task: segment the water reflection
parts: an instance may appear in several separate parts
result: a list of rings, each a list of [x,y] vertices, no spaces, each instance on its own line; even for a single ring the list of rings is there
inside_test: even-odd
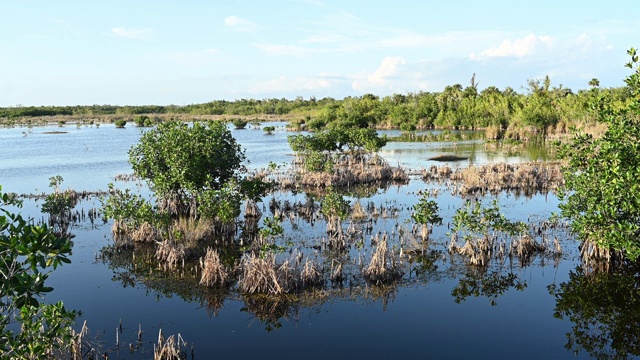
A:
[[[554,317],[558,319],[572,321],[572,330],[566,334],[567,338],[566,348],[578,354],[585,352],[590,356],[600,359],[623,359],[635,356],[640,356],[640,278],[637,266],[628,267],[608,273],[604,272],[586,273],[581,266],[570,272],[568,281],[549,286],[550,294],[554,296],[556,301]]]

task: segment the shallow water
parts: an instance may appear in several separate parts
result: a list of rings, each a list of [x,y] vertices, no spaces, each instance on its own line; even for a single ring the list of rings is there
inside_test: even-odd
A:
[[[351,358],[467,358],[563,358],[575,355],[564,347],[575,324],[568,320],[554,317],[556,302],[548,287],[566,282],[576,266],[577,246],[568,239],[563,241],[564,254],[558,262],[540,256],[524,267],[517,260],[491,265],[484,274],[447,253],[451,218],[465,200],[445,192],[443,187],[436,199],[445,222],[434,229],[429,247],[433,256],[406,265],[405,274],[397,286],[386,291],[355,279],[346,281],[340,289],[326,284],[321,296],[281,306],[267,302],[274,310],[269,318],[256,313],[256,304],[234,291],[222,296],[197,286],[189,280],[165,280],[162,272],[150,271],[142,273],[131,266],[131,262],[105,259],[101,250],[112,243],[110,224],[84,222],[70,230],[75,235],[72,263],[60,268],[49,278],[54,289],[47,300],[63,299],[68,308],[82,310],[80,322],[87,320],[91,338],[110,359],[149,358],[160,327],[166,335],[178,333],[193,346],[196,358]],[[139,138],[140,130],[131,126],[121,130],[108,125],[78,128],[68,125],[63,128],[0,129],[0,141],[7,154],[0,163],[0,183],[5,191],[21,193],[48,192],[49,177],[60,174],[64,179],[63,188],[82,190],[104,190],[117,174],[131,173],[126,152]],[[473,140],[463,143],[425,143],[391,142],[380,152],[394,166],[396,162],[413,169],[431,165],[429,158],[446,152],[470,157],[464,164],[531,160],[526,156],[511,157],[485,151],[482,143]],[[291,160],[283,122],[272,136],[257,130],[233,130],[234,136],[246,149],[251,169],[265,167],[271,162],[282,164]],[[399,207],[399,217],[380,218],[375,223],[375,231],[393,231],[395,225],[406,226],[412,207],[418,200],[417,191],[437,187],[414,177],[408,186],[391,186],[365,198],[349,200]],[[538,195],[528,199],[502,193],[498,198],[503,213],[511,220],[544,219],[558,209],[558,199],[552,195]],[[303,247],[306,256],[322,258],[312,246],[321,243],[325,224],[289,223],[284,221],[286,238]],[[501,279],[509,274],[514,281],[493,294],[491,281],[482,284],[477,292],[457,291],[466,284],[480,284],[481,279],[490,279],[492,274]],[[273,197],[304,202],[305,194],[285,193],[267,196],[265,204]],[[371,248],[349,250],[349,261],[370,257]],[[23,213],[40,219],[37,202],[27,200]],[[128,344],[135,344],[139,325],[144,332],[141,347],[130,354]],[[114,346],[119,320],[123,327],[120,349]],[[79,204],[86,209],[100,206],[98,199]],[[64,134],[44,134],[55,129],[68,132]],[[578,357],[587,357],[588,353],[579,348]]]

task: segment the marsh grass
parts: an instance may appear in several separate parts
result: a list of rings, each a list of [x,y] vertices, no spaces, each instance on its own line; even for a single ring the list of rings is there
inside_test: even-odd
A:
[[[368,184],[386,181],[390,181],[398,183],[406,183],[409,179],[407,172],[401,167],[393,167],[389,165],[387,161],[376,155],[362,154],[358,157],[344,156],[337,156],[330,159],[333,165],[331,171],[309,171],[303,164],[305,159],[298,159],[294,161],[293,172],[284,176],[295,179],[295,181],[288,181],[285,179],[278,179],[282,189],[284,185],[299,187],[300,185],[318,188],[341,187],[347,187],[362,184]]]
[[[467,167],[454,169],[448,166],[432,166],[428,169],[422,169],[422,177],[425,182],[447,182],[452,192],[462,196],[467,195],[483,195],[490,194],[495,195],[503,191],[520,195],[531,196],[537,193],[545,193],[557,191],[565,182],[561,171],[562,163],[558,162],[530,162],[528,163],[512,164],[502,163],[477,166],[471,165]]]
[[[230,281],[229,272],[221,261],[218,252],[212,248],[208,248],[204,258],[200,257],[200,266],[202,270],[200,284],[209,287],[217,285],[224,286]]]
[[[376,284],[386,283],[400,279],[405,274],[402,268],[402,264],[398,256],[388,249],[387,236],[385,233],[380,241],[378,241],[369,264],[363,270],[364,277],[369,281]]]
[[[154,346],[154,360],[187,360],[187,353],[188,345],[179,333],[176,335],[172,335],[165,339],[161,329],[160,328],[157,342]]]
[[[280,284],[277,271],[275,259],[275,255],[269,255],[263,258],[251,253],[243,256],[240,262],[241,275],[238,283],[238,287],[241,292],[252,294],[255,293],[281,294],[286,292]]]

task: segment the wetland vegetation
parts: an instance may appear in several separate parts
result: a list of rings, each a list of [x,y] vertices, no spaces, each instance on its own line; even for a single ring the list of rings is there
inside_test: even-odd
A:
[[[468,356],[471,351],[454,345],[463,337],[480,357],[521,357],[527,340],[548,344],[530,353],[532,357],[561,357],[573,352],[581,357],[620,358],[639,356],[637,260],[639,251],[638,186],[640,78],[637,55],[633,49],[625,88],[593,89],[576,93],[544,81],[530,81],[528,95],[490,87],[478,93],[474,78],[468,87],[448,86],[443,92],[341,99],[247,100],[184,106],[17,108],[1,109],[8,141],[36,147],[89,131],[110,134],[100,139],[122,154],[89,176],[106,172],[111,182],[78,191],[61,186],[80,183],[69,164],[57,166],[71,175],[51,174],[48,193],[2,194],[0,224],[2,287],[2,355],[15,358],[59,357],[188,358],[200,353],[246,358],[269,350],[316,351],[317,357],[354,356]],[[79,126],[52,140],[17,124],[56,123],[61,115]],[[529,145],[558,149],[558,161],[531,161],[524,148]],[[1,169],[9,178],[8,190],[31,172],[15,161]],[[499,153],[509,162],[477,162],[476,145],[482,154]],[[392,150],[420,165],[392,165]],[[272,116],[288,119],[287,125],[261,125]],[[505,341],[503,346],[487,345],[496,335]],[[25,218],[19,212],[18,198],[25,204]],[[111,131],[130,121],[138,126]],[[567,136],[551,145],[556,135]]]

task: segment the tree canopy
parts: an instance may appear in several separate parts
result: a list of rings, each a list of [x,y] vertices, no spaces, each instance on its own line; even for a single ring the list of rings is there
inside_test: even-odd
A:
[[[244,170],[245,154],[224,124],[219,122],[195,122],[191,125],[178,122],[166,122],[161,124],[156,128],[144,133],[138,144],[131,148],[129,152],[129,160],[136,175],[148,181],[158,197],[177,197],[184,201],[194,197],[197,193],[207,190],[220,190],[226,182],[237,177],[240,171]]]

